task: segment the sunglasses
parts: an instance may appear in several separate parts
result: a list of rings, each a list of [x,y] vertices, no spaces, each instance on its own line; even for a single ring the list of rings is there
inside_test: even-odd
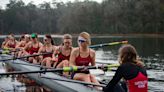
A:
[[[48,41],[48,39],[44,39],[44,41]]]
[[[81,43],[87,42],[84,40],[77,40]]]

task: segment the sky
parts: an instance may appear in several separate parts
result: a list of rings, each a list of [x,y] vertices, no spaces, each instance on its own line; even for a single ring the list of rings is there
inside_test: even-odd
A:
[[[33,3],[37,5],[45,1],[47,2],[51,2],[53,0],[23,0],[22,1],[26,3],[24,4],[26,4],[32,1]],[[0,0],[0,7],[4,9],[7,3],[9,3],[9,0]],[[76,0],[55,0],[57,1],[61,2],[59,1],[65,2],[72,1],[72,2]],[[101,2],[103,1],[101,0],[89,0],[92,1],[96,1],[100,3]],[[83,0],[78,0],[81,1],[85,1]]]

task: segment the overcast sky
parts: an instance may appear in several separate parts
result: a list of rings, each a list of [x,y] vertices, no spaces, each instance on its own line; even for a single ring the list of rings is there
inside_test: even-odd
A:
[[[47,2],[51,2],[53,0],[21,0],[24,1],[26,4],[32,1],[35,2],[33,3],[37,5],[45,1]],[[4,8],[7,3],[9,3],[9,0],[0,0],[0,7]],[[74,0],[55,0],[57,1],[61,1],[65,2],[72,1],[76,1]],[[102,2],[102,0],[92,0],[93,1]],[[85,1],[83,0],[78,0],[81,1]],[[90,0],[90,1],[91,1],[91,0]]]

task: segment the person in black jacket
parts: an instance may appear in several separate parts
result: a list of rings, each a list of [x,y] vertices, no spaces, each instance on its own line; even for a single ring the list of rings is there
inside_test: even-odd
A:
[[[136,49],[131,45],[123,45],[119,50],[119,61],[120,65],[116,71],[116,72],[113,78],[103,90],[105,92],[127,92],[125,91],[132,92],[147,92],[148,90],[147,86],[148,82],[148,80],[146,70],[144,67],[143,61],[142,63],[138,58]],[[124,79],[127,86],[127,90],[121,89],[121,91],[117,91],[120,90],[119,86],[121,86],[117,83],[121,80],[122,77]]]

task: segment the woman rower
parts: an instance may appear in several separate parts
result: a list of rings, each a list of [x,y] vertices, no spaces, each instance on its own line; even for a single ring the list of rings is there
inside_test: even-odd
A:
[[[72,45],[72,36],[69,34],[64,34],[63,39],[62,37],[62,42],[63,42],[61,46],[58,47],[54,53],[52,61],[57,61],[54,63],[54,67],[56,68],[60,68],[69,66],[69,61],[68,63],[70,56],[71,52],[73,48]],[[69,74],[67,73],[62,73],[66,76]]]
[[[91,43],[90,35],[86,32],[82,32],[82,34],[81,32],[78,38],[78,41],[79,47],[75,48],[71,53],[70,60],[70,65],[73,66],[89,66],[90,63],[92,65],[90,66],[95,66],[95,51],[92,49],[91,49],[88,47]],[[94,76],[89,73],[89,70],[85,70],[85,69],[82,71],[80,71],[72,73],[72,76],[71,76],[73,79],[87,82],[92,82],[98,84],[100,83],[95,79],[95,76]]]
[[[144,69],[144,64],[139,60],[138,60],[137,56],[137,52],[135,48],[131,45],[126,45],[122,46],[119,50],[119,61],[120,65],[117,70],[113,78],[103,90],[105,92],[127,92],[127,90],[117,91],[119,90],[115,88],[117,83],[119,82],[121,78],[124,78],[126,81],[128,88],[128,92],[148,92],[147,86],[148,82],[147,74],[145,68]]]
[[[39,49],[38,53],[49,53],[51,54],[47,54],[39,56],[39,61],[42,61],[40,62],[42,66],[43,65],[46,65],[46,67],[51,67],[52,65],[52,63],[47,61],[53,60],[52,59],[52,55],[53,56],[52,54],[55,52],[56,48],[54,45],[53,47],[54,43],[54,42],[51,36],[52,35],[45,35],[44,40],[44,45]]]
[[[54,58],[53,58],[55,61],[57,56],[57,61],[54,65],[55,68],[60,68],[64,67],[69,66],[68,64],[68,60],[69,60],[72,49],[73,49],[72,44],[72,36],[69,34],[64,34],[62,41],[63,41],[63,44],[57,48],[56,52],[54,54]]]
[[[41,46],[42,48],[42,44],[39,40],[38,42],[38,38],[37,34],[33,33],[32,35],[31,33],[31,38],[32,40],[26,45],[24,49],[26,50],[24,51],[28,51],[28,55],[29,53],[30,55],[38,53],[38,51],[40,48]],[[29,57],[28,60],[29,62],[34,63],[38,63],[38,57]]]
[[[7,48],[11,50],[15,50],[15,48],[17,44],[17,42],[14,36],[15,35],[9,35],[9,37],[8,35],[9,39],[5,45],[4,48]]]
[[[26,34],[24,35],[24,39],[21,40],[16,47],[16,49],[20,49],[20,51],[18,53],[18,57],[20,57],[26,55],[26,52],[23,50],[26,45],[26,43],[27,45],[29,41],[30,43],[30,35]]]
[[[9,40],[9,36],[6,36],[5,40],[2,42],[1,48],[5,48],[4,47]]]

